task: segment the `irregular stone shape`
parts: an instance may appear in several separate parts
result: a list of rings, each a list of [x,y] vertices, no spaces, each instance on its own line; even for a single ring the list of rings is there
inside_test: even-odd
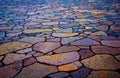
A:
[[[96,70],[103,70],[101,69],[106,70],[115,70],[119,68],[120,68],[120,62],[116,60],[113,56],[109,55],[99,54],[101,55],[96,55],[92,57],[85,59],[81,61],[86,67]]]
[[[0,46],[1,50],[0,48],[0,55],[1,55],[12,52],[18,50],[29,47],[33,46],[32,45],[28,43],[19,42],[17,41],[13,41],[15,42],[11,42],[5,43],[1,45]]]
[[[49,55],[38,57],[37,58],[38,61],[40,62],[49,64],[54,65],[60,65],[73,62],[79,60],[80,57],[78,52],[68,52],[70,53],[65,53],[59,54]]]
[[[0,62],[2,60],[4,56],[0,56]]]
[[[40,42],[42,43],[38,43],[33,46],[33,50],[45,53],[49,52],[59,47],[60,47],[60,43],[56,42]]]
[[[112,54],[113,55],[120,54],[120,48],[117,48],[105,46],[92,46],[91,48],[94,53],[99,54],[103,53],[104,54]]]
[[[60,42],[60,38],[54,38],[46,40],[48,41],[52,42],[50,41],[56,42]]]
[[[44,22],[46,23],[42,23],[42,25],[57,25],[59,23],[57,22]]]
[[[20,61],[18,62],[16,62],[10,65],[6,66],[0,67],[0,78],[12,78],[21,70],[22,66],[22,62]]]
[[[120,30],[120,26],[114,25],[112,25],[110,26],[111,30],[112,30],[116,32],[119,32]]]
[[[54,73],[58,71],[56,67],[55,66],[51,66],[37,63],[34,64],[29,66],[28,66],[24,68],[23,69],[15,78],[43,78],[47,75],[51,73]]]
[[[102,36],[98,35],[100,36],[95,35],[92,35],[88,36],[88,37],[97,41],[106,40],[116,40],[117,38],[110,36]]]
[[[11,54],[7,54],[3,61],[5,64],[9,64],[14,62],[17,61],[22,60],[31,56],[26,56],[25,54],[21,54],[9,53]]]
[[[17,36],[23,32],[13,32],[11,33],[7,33],[6,36]]]
[[[84,37],[70,37],[66,38],[62,38],[61,43],[63,44],[67,44],[76,40],[82,39]]]
[[[120,78],[120,74],[116,72],[112,71],[94,71],[86,78]]]
[[[35,33],[44,32],[50,32],[54,30],[50,29],[32,29],[30,30],[24,30],[23,33],[27,33],[27,34],[31,33]]]
[[[58,53],[69,52],[76,51],[80,50],[80,48],[76,46],[63,46],[59,48],[53,51],[53,52]]]
[[[19,41],[31,43],[33,44],[39,42],[45,41],[45,38],[43,37],[25,37],[27,38],[23,38],[19,40]]]
[[[12,27],[8,26],[0,26],[0,30],[11,30]]]
[[[103,45],[115,47],[120,47],[120,40],[102,40],[101,42]]]
[[[116,55],[115,57],[120,61],[120,55]]]
[[[57,72],[59,73],[52,74],[47,77],[52,78],[64,78],[68,76],[70,74],[66,72]]]
[[[24,53],[28,53],[28,52],[32,51],[32,48],[28,48],[24,49],[21,50],[15,52],[17,53],[21,53],[20,54]]]
[[[97,26],[95,27],[97,30],[106,31],[108,30],[108,26],[106,25],[100,25],[102,26]]]
[[[25,66],[26,66],[36,63],[37,61],[35,58],[31,57],[30,58],[24,59],[23,64]]]
[[[93,56],[95,54],[91,51],[86,49],[82,50],[80,50],[79,53],[81,57],[81,59],[83,59]]]
[[[78,35],[79,33],[65,32],[67,33],[52,33],[52,36],[57,37],[70,37]]]
[[[79,61],[75,61],[77,62],[74,62],[70,64],[66,64],[58,67],[58,70],[61,71],[73,71],[79,69],[79,67],[83,66],[82,65]]]
[[[85,39],[74,41],[76,42],[72,42],[69,44],[74,45],[99,45],[99,42],[96,41],[89,38],[85,38]]]
[[[87,78],[88,74],[89,75],[91,71],[92,70],[86,67],[83,67],[78,70],[71,73],[72,78]]]
[[[43,55],[42,53],[36,52],[36,53],[32,55],[35,57],[39,57]]]
[[[87,26],[85,26],[85,29],[93,29],[93,27]]]
[[[64,29],[62,29],[55,31],[59,33],[69,32],[73,32],[72,28],[68,28]]]
[[[99,31],[95,32],[89,35],[99,35],[106,36],[108,35],[104,32],[102,31]]]

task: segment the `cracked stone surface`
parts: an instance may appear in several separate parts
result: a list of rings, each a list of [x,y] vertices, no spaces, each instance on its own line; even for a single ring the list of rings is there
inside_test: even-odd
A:
[[[120,0],[0,0],[0,78],[120,78]]]

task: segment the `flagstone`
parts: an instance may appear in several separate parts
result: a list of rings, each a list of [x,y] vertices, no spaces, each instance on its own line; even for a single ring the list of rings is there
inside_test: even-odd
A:
[[[38,43],[33,46],[33,50],[45,53],[49,52],[59,47],[60,47],[60,43],[56,42],[42,42]]]
[[[103,35],[101,36],[106,36],[108,35],[104,32],[102,31],[98,31],[90,34],[91,35],[101,35],[99,36]]]
[[[73,32],[72,28],[66,28],[64,29],[56,30],[56,32],[60,33],[69,32]]]
[[[96,55],[89,58],[85,59],[81,61],[86,67],[96,70],[115,70],[120,68],[120,62],[113,57],[114,56],[101,54],[100,55]]]
[[[102,25],[94,27],[98,30],[105,31],[109,30],[108,29],[108,26],[106,25]]]
[[[86,78],[120,78],[120,74],[114,71],[92,71],[92,73]]]
[[[112,54],[113,55],[120,54],[120,48],[117,48],[105,46],[92,46],[91,48],[94,53],[99,54],[103,53],[104,54]]]
[[[30,30],[24,30],[23,33],[27,33],[27,34],[31,33],[35,33],[46,32],[50,32],[54,30],[50,29],[32,29]]]
[[[54,73],[58,71],[56,67],[55,66],[51,66],[37,63],[36,62],[35,64],[28,66],[22,69],[22,71],[14,78],[43,78],[47,75],[51,73]]]
[[[42,23],[42,25],[55,25],[59,23],[57,22],[45,22],[47,23]]]
[[[37,62],[37,60],[33,57],[29,57],[31,58],[24,59],[23,64],[23,66],[28,66],[33,64]]]
[[[69,52],[76,51],[80,50],[80,48],[76,46],[61,46],[61,47],[53,51],[53,52],[58,53]]]
[[[59,73],[51,74],[47,77],[54,78],[64,78],[68,76],[70,74],[66,72],[57,72]]]
[[[33,44],[38,42],[42,42],[45,41],[45,37],[25,37],[27,38],[23,38],[18,41],[20,41],[29,43]]]
[[[87,78],[87,77],[91,72],[92,70],[86,67],[82,67],[80,68],[79,69],[79,70],[71,72],[71,74],[72,78]]]
[[[102,40],[101,43],[106,46],[116,47],[120,47],[120,40]]]
[[[31,57],[24,54],[20,54],[10,53],[8,54],[7,54],[3,61],[5,63],[3,64],[8,64],[18,61],[22,60],[26,58]]]
[[[2,44],[0,46],[1,50],[0,48],[0,55],[1,55],[12,52],[22,49],[33,46],[31,44],[22,42],[14,41],[15,42],[10,42]]]
[[[52,33],[52,36],[57,37],[70,37],[78,35],[79,33],[65,32],[67,33]]]
[[[53,42],[51,41],[56,42],[60,42],[60,38],[51,38],[53,39],[49,39],[46,41],[50,41]]]
[[[61,71],[71,71],[79,69],[82,65],[79,61],[74,62],[72,63],[59,66],[58,65],[58,70]]]
[[[0,26],[0,30],[11,30],[12,28],[13,27],[7,26]]]
[[[16,62],[7,66],[0,67],[0,78],[12,78],[21,70],[22,66],[22,62],[21,61],[17,61],[19,62]]]
[[[37,60],[42,63],[45,63],[53,65],[60,65],[73,62],[79,60],[80,57],[78,52],[70,52],[68,53],[57,54],[51,55],[47,55],[39,57],[37,57]]]
[[[31,49],[33,48],[28,48],[24,49],[16,51],[16,53],[21,53],[19,54],[27,53],[33,50]]]
[[[82,37],[69,37],[67,38],[62,38],[61,43],[63,44],[67,44],[74,41],[84,38]]]
[[[74,42],[69,43],[72,45],[99,45],[100,43],[96,41],[89,38],[84,38],[86,39],[81,39]]]
[[[79,51],[79,53],[81,57],[81,59],[83,59],[91,57],[95,55],[93,52],[88,49],[83,49]]]

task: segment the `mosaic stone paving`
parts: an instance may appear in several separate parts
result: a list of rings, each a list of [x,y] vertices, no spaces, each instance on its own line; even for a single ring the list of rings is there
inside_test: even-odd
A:
[[[80,0],[0,0],[0,78],[120,78],[120,4],[119,0]]]

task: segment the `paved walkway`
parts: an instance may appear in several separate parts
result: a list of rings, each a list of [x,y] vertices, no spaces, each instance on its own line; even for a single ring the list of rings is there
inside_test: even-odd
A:
[[[55,0],[44,0],[46,1],[40,0],[0,0],[0,78],[120,78],[120,4],[113,2],[108,1],[107,3],[93,0],[81,0],[81,3],[77,0],[70,0],[59,0],[52,2]]]

